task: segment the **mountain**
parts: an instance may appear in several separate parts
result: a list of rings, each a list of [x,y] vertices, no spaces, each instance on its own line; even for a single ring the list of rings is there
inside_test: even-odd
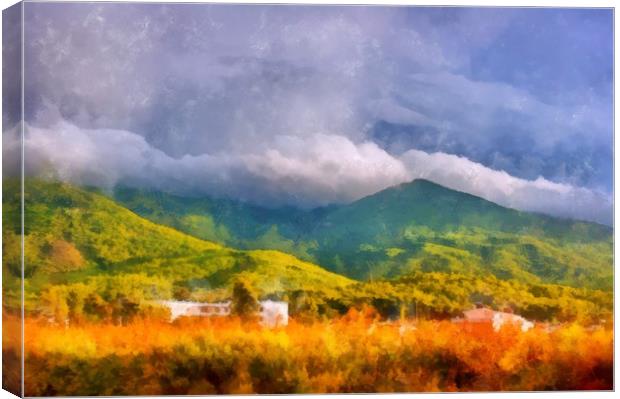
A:
[[[327,271],[314,264],[302,261],[289,254],[276,251],[242,251],[197,238],[145,219],[93,190],[81,189],[68,184],[31,179],[25,183],[25,256],[26,296],[36,296],[45,286],[82,282],[94,276],[142,275],[162,277],[175,284],[190,285],[193,289],[228,287],[237,277],[244,277],[262,294],[301,289],[323,291],[334,290],[352,283],[349,279]],[[5,222],[3,227],[4,261],[6,266],[3,271],[9,299],[17,294],[20,273],[19,250],[19,183],[4,181],[3,213]]]
[[[545,251],[541,270],[552,271],[555,264],[570,265],[580,253],[590,269],[583,275],[592,280],[598,271],[595,260],[606,257],[604,240],[579,237],[578,230],[565,236],[566,242],[558,242],[556,238],[539,238],[546,230],[555,231],[554,223],[566,222],[526,215],[541,226],[530,235],[502,232],[498,226],[464,222],[458,228],[424,224],[424,211],[416,215],[399,212],[411,222],[394,220],[394,211],[380,204],[387,202],[399,205],[395,197],[414,198],[423,190],[440,190],[450,199],[461,194],[422,181],[388,190],[346,206],[307,211],[293,209],[265,210],[235,202],[171,197],[161,193],[141,192],[131,197],[134,204],[155,209],[153,197],[159,198],[159,207],[166,205],[169,212],[160,214],[172,221],[183,220],[199,209],[218,203],[239,211],[238,224],[230,223],[232,233],[250,215],[275,224],[260,227],[258,220],[247,219],[247,225],[264,232],[252,245],[269,245],[264,238],[280,226],[285,233],[293,231],[309,243],[307,251],[311,257],[339,258],[334,268],[345,267],[349,273],[372,276],[371,282],[355,281],[283,252],[269,249],[240,250],[189,235],[142,218],[94,189],[77,188],[68,184],[28,179],[25,188],[25,285],[26,311],[61,320],[127,320],[137,313],[148,315],[159,310],[151,308],[153,299],[171,298],[214,301],[229,297],[232,282],[244,280],[261,295],[286,299],[293,317],[329,317],[366,304],[372,305],[384,317],[397,317],[402,314],[430,317],[454,317],[477,301],[498,308],[509,306],[518,312],[538,320],[583,320],[594,323],[609,317],[613,304],[613,292],[542,283],[555,276],[540,277],[515,262],[514,274],[495,277],[506,270],[488,261],[495,250],[517,260],[519,245],[531,245],[523,258],[530,259],[536,251]],[[19,183],[5,180],[3,184],[3,296],[5,309],[20,310]],[[474,196],[472,206],[458,206],[462,212],[480,212]],[[556,252],[575,246],[573,257]],[[434,193],[434,206],[439,206],[442,197]],[[225,221],[222,215],[205,215],[214,220]],[[284,237],[297,249],[299,241]],[[235,211],[225,215],[235,222]],[[170,210],[186,213],[176,217]],[[498,207],[497,212],[514,212]],[[579,228],[599,228],[591,224]],[[353,244],[347,248],[347,236]],[[486,255],[478,254],[486,246]],[[185,209],[186,201],[194,206]]]
[[[450,189],[424,179],[419,179],[386,189],[330,212],[318,227],[322,230],[334,230],[334,226],[346,226],[347,233],[376,234],[377,232],[389,234],[399,233],[410,225],[423,226],[437,232],[442,232],[465,228],[475,228],[508,233],[531,234],[543,237],[564,238],[576,241],[589,241],[605,239],[611,234],[611,229],[607,226],[558,218],[506,208],[476,196]]]
[[[174,227],[189,234],[245,248],[261,248],[278,249],[324,266],[333,271],[358,279],[392,278],[414,272],[452,272],[484,275],[489,273],[503,279],[513,279],[528,283],[543,282],[611,289],[613,270],[612,265],[613,233],[611,228],[593,223],[562,219],[506,208],[472,195],[452,190],[426,180],[420,179],[384,190],[349,204],[305,211],[291,207],[271,209],[229,200],[206,198],[186,198],[153,191],[118,188],[114,196],[115,200],[151,220]]]
[[[525,282],[551,282],[577,286],[612,287],[612,229],[598,224],[561,219],[506,208],[472,195],[455,191],[425,180],[415,181],[387,189],[335,210],[324,217],[311,234],[318,241],[317,262],[333,268],[340,260],[353,276],[394,276],[410,271],[443,271],[482,274],[490,273],[505,279],[515,278]]]
[[[257,206],[239,201],[206,197],[184,197],[149,189],[139,189],[124,187],[117,187],[112,196],[115,201],[142,216],[159,224],[167,225],[196,237],[233,247],[247,249],[274,249],[293,254],[305,260],[311,261],[315,258],[310,253],[316,243],[306,239],[319,221],[336,207],[332,206],[308,211],[289,206],[275,209]]]

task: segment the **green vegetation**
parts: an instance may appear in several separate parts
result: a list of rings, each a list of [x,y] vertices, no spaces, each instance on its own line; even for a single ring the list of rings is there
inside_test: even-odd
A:
[[[166,310],[156,305],[155,300],[171,297],[171,282],[161,277],[150,277],[143,274],[124,274],[115,276],[97,276],[89,278],[86,283],[75,283],[67,285],[51,285],[41,293],[39,312],[49,320],[66,321],[81,323],[86,321],[95,322],[111,322],[122,324],[127,322],[137,315],[145,316],[168,316]]]
[[[53,286],[60,292],[64,289],[77,292],[75,284],[86,284],[85,292],[91,287],[99,287],[102,283],[116,285],[122,289],[126,277],[138,275],[164,279],[176,288],[189,287],[198,293],[206,290],[229,289],[237,278],[243,277],[257,289],[261,295],[288,290],[309,289],[325,292],[353,283],[350,279],[328,272],[313,264],[299,260],[293,256],[273,250],[239,251],[193,237],[142,218],[100,194],[61,183],[28,179],[25,192],[26,226],[25,230],[26,306],[33,311],[40,311],[40,294]],[[14,220],[2,230],[5,246],[3,276],[5,280],[5,306],[19,308],[18,282],[20,276],[19,247],[11,244],[19,242],[19,220]],[[6,190],[3,211],[8,217],[19,213],[19,202],[11,197],[20,190]],[[134,297],[139,288],[124,287],[133,292]],[[133,297],[132,302],[141,303],[141,299]],[[117,297],[111,294],[105,302]]]
[[[242,280],[238,280],[234,285],[232,291],[232,306],[231,313],[245,319],[253,317],[260,307],[256,293],[252,290],[251,286]]]
[[[508,307],[534,320],[579,321],[587,325],[609,319],[613,308],[611,234],[608,228],[592,224],[563,221],[501,208],[470,196],[458,208],[469,216],[459,215],[456,224],[445,224],[446,215],[436,216],[437,210],[403,211],[398,219],[395,210],[382,204],[400,202],[379,199],[385,194],[389,198],[397,194],[383,192],[347,207],[324,209],[286,223],[263,227],[256,239],[245,241],[245,247],[269,248],[273,242],[294,253],[303,247],[304,257],[316,259],[340,273],[360,278],[357,282],[289,254],[269,249],[239,250],[188,235],[140,217],[95,190],[81,189],[62,183],[28,180],[25,188],[26,311],[58,320],[128,322],[136,315],[162,315],[153,300],[162,299],[217,301],[241,295],[241,288],[247,289],[247,297],[269,297],[287,300],[292,315],[303,322],[345,314],[349,309],[371,305],[384,318],[412,317],[431,318],[451,318],[480,301],[496,309]],[[4,259],[5,307],[19,308],[19,222],[12,216],[18,212],[15,190],[7,190],[5,197]],[[232,223],[227,227],[209,215],[201,218],[185,214],[179,219],[233,241],[236,229]],[[291,234],[294,225],[305,239],[282,238],[281,234]],[[302,235],[302,221],[315,220],[314,227]],[[427,182],[395,190],[427,190]],[[429,186],[449,197],[463,195],[446,189]],[[494,218],[474,217],[488,206]],[[493,221],[503,214],[507,214],[505,224]],[[438,194],[432,205],[448,201]],[[272,211],[284,220],[284,210]],[[407,193],[413,199],[422,194]],[[243,281],[243,287],[234,284]]]
[[[613,296],[611,292],[549,284],[527,284],[512,280],[501,280],[492,275],[482,276],[434,272],[426,273],[416,272],[396,279],[371,282],[348,287],[342,299],[345,305],[369,303],[373,305],[383,317],[413,316],[421,318],[443,318],[459,316],[463,309],[468,309],[478,302],[500,311],[507,308],[533,320],[578,321],[584,324],[599,323],[602,319],[610,323],[613,306]]]
[[[612,256],[613,240],[612,229],[598,224],[559,219],[505,208],[471,195],[454,191],[424,180],[417,181],[388,189],[345,206],[335,206],[307,211],[292,208],[268,209],[228,200],[216,200],[208,198],[184,198],[158,192],[118,188],[114,197],[121,203],[150,220],[169,225],[193,235],[238,247],[278,249],[352,278],[366,280],[395,277],[417,271],[473,274],[480,276],[492,274],[499,278],[534,284],[550,283],[609,290],[613,280]]]
[[[290,239],[304,232],[304,227],[312,227],[313,220],[325,213],[323,209],[308,212],[292,207],[274,209],[264,208],[241,202],[225,199],[183,197],[152,190],[117,187],[112,195],[115,201],[142,216],[157,223],[167,225],[196,237],[234,247],[250,249],[276,249],[291,253],[297,250],[298,240]]]

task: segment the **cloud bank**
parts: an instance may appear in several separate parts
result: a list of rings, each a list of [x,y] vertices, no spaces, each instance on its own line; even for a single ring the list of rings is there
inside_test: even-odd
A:
[[[96,185],[109,190],[118,184],[145,186],[187,195],[199,194],[235,198],[268,206],[297,205],[312,207],[335,203],[348,203],[391,186],[419,178],[431,180],[452,189],[473,194],[507,207],[608,224],[612,223],[612,202],[609,196],[592,190],[552,182],[540,177],[535,180],[526,180],[484,166],[466,158],[439,152],[433,153],[412,149],[395,158],[371,141],[354,142],[342,135],[315,134],[302,137],[278,135],[267,149],[174,158],[148,144],[143,137],[129,131],[101,129],[81,129],[65,121],[59,121],[50,128],[27,126],[25,136],[26,174],[50,176],[81,185]],[[15,131],[4,135],[4,147],[15,154],[18,149],[19,141]]]
[[[73,182],[110,187],[117,183],[141,185],[193,195],[205,194],[231,197],[269,205],[292,204],[307,207],[336,202],[349,202],[392,185],[421,177],[519,209],[611,223],[613,111],[613,14],[611,10],[476,8],[360,7],[97,3],[27,3],[25,9],[25,118],[28,125],[28,168],[34,173],[53,170],[56,175]],[[2,116],[6,127],[17,121],[15,110]]]
[[[40,113],[47,102],[57,107],[62,117],[83,128],[128,130],[143,136],[148,143],[175,158],[250,149],[273,141],[280,135],[302,137],[319,132],[329,135],[342,135],[355,142],[383,140],[383,148],[395,156],[395,139],[405,151],[411,148],[454,154],[531,181],[541,175],[551,181],[612,191],[612,17],[610,10],[377,7],[351,7],[129,4],[56,4],[34,3],[26,7],[26,120],[42,124]]]
[[[506,207],[527,211],[537,212],[555,216],[592,221],[609,225],[613,224],[613,201],[610,195],[588,189],[565,184],[555,183],[540,177],[534,180],[526,180],[512,176],[505,172],[492,169],[462,157],[438,152],[430,154],[417,150],[409,150],[400,159],[410,172],[413,178],[424,178],[453,189],[479,196]]]

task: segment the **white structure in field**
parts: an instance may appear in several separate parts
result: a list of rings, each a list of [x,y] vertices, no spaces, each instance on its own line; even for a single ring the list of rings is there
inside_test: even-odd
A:
[[[473,309],[464,311],[463,314],[464,318],[459,318],[453,319],[453,322],[485,323],[490,323],[497,332],[504,324],[511,324],[519,326],[522,331],[527,331],[535,325],[532,322],[518,315],[508,312],[500,312],[484,307],[480,307]]]
[[[231,301],[212,303],[196,302],[186,301],[164,300],[157,302],[171,310],[171,322],[181,316],[196,316],[200,317],[223,316],[228,316],[231,312]],[[259,302],[260,306],[259,313],[262,325],[270,327],[283,326],[288,325],[288,303],[279,301],[265,300]]]
[[[176,319],[181,316],[225,316],[230,314],[231,310],[231,305],[230,301],[226,302],[212,303],[208,303],[185,301],[165,300],[163,301],[159,301],[158,303],[170,309],[171,315],[171,321]]]
[[[525,332],[534,327],[534,325],[531,321],[527,320],[521,316],[510,313],[502,312],[495,312],[492,323],[494,328],[497,332],[504,324],[514,324],[520,326],[521,330]]]
[[[288,303],[280,301],[265,300],[260,302],[260,307],[261,323],[266,326],[271,327],[277,326],[279,325],[284,326],[288,324]]]

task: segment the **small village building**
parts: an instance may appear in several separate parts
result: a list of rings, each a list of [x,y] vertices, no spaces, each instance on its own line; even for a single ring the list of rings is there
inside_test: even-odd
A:
[[[280,326],[284,326],[288,324],[288,303],[280,301],[265,300],[260,302],[260,307],[261,323],[266,326],[271,327]]]
[[[160,304],[166,307],[170,310],[171,316],[171,322],[181,316],[225,316],[230,314],[231,308],[231,301],[215,303],[208,303],[185,301],[165,300],[163,301],[159,301]]]
[[[467,310],[463,312],[463,318],[456,318],[451,321],[456,322],[479,323],[491,324],[496,332],[503,326],[507,324],[511,324],[519,326],[522,331],[527,331],[534,326],[533,322],[511,312],[504,312],[496,311],[486,307],[478,307],[478,308]]]
[[[173,321],[179,317],[183,316],[210,317],[227,316],[231,314],[231,301],[213,303],[167,300],[157,302],[170,310],[170,320]],[[259,311],[260,320],[262,324],[268,327],[284,326],[288,324],[288,303],[280,301],[265,300],[259,302],[260,306]]]

